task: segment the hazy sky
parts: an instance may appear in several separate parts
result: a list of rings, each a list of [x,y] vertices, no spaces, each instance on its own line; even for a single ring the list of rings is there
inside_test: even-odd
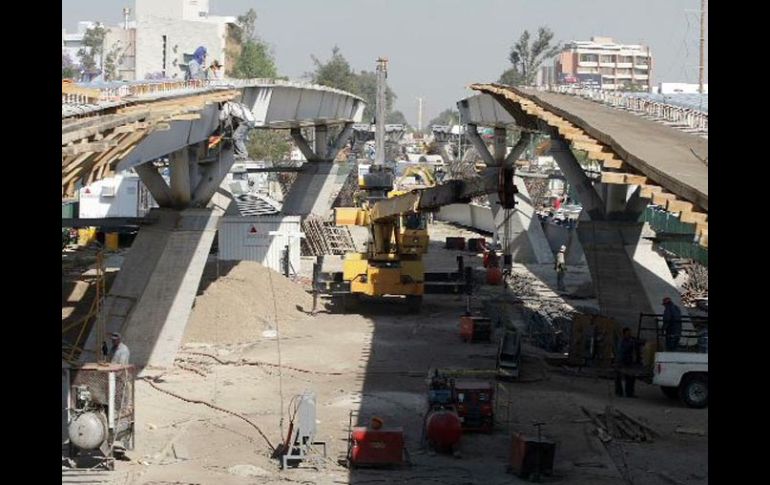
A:
[[[253,7],[258,12],[257,29],[262,39],[271,44],[280,74],[296,79],[312,69],[311,53],[322,59],[327,59],[336,44],[355,70],[374,70],[377,56],[390,58],[388,82],[397,95],[396,108],[404,113],[411,124],[417,123],[417,97],[424,97],[423,125],[444,109],[473,93],[465,87],[474,82],[495,81],[509,65],[507,58],[510,47],[526,28],[532,33],[540,26],[549,26],[558,41],[587,40],[592,36],[609,36],[622,43],[642,43],[650,46],[654,57],[653,82],[698,82],[699,0],[327,0],[211,0],[211,14],[238,15]],[[70,32],[79,20],[93,20],[116,26],[122,21],[122,6],[133,6],[133,0],[62,0],[62,26]]]

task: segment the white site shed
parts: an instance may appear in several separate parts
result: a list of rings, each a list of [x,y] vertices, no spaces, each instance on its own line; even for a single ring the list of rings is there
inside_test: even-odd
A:
[[[278,272],[283,270],[281,260],[285,246],[289,246],[290,273],[295,274],[299,272],[301,257],[301,243],[300,238],[296,236],[301,230],[301,216],[268,215],[266,216],[225,216],[220,219],[218,235],[219,259],[229,261],[238,261],[242,260],[255,261]],[[270,232],[278,232],[290,235],[271,235]]]
[[[79,217],[87,219],[94,218],[125,217],[144,217],[151,208],[158,206],[136,173],[126,171],[95,182],[79,190]]]

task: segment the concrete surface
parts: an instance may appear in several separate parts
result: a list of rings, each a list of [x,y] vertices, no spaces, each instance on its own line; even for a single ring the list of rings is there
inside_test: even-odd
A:
[[[519,91],[540,105],[580,127],[597,140],[612,147],[628,164],[665,188],[707,211],[708,207],[708,166],[695,157],[693,151],[701,158],[708,157],[708,140],[675,129],[635,115],[574,96],[524,89]]]

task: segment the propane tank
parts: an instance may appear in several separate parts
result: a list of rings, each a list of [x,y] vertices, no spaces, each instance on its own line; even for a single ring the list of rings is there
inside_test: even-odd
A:
[[[107,421],[103,413],[99,412],[88,411],[77,415],[71,421],[68,427],[68,432],[71,443],[82,450],[94,450],[100,447],[104,443],[108,436]]]
[[[491,266],[486,269],[486,283],[490,285],[500,285],[502,280],[502,272],[500,268]]]
[[[430,412],[426,421],[426,435],[430,443],[436,451],[445,452],[451,452],[453,448],[459,443],[462,435],[462,429],[460,419],[456,413],[445,409],[438,409]]]

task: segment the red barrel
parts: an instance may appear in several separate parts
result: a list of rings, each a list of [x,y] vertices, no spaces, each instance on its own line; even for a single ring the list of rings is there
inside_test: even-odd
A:
[[[486,275],[486,283],[490,285],[500,285],[502,280],[502,272],[500,268],[491,266],[487,268]]]
[[[459,443],[462,435],[462,428],[460,420],[456,413],[446,410],[431,411],[426,422],[426,434],[429,442],[437,451],[444,452],[452,452],[453,447]]]

